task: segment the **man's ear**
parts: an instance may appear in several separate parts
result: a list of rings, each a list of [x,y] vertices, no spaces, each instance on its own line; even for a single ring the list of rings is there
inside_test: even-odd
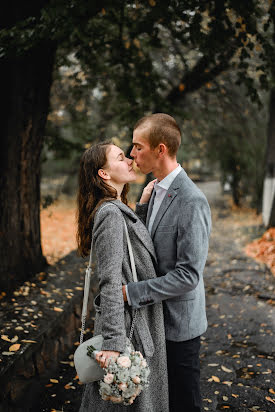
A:
[[[165,144],[164,143],[160,143],[158,146],[158,153],[161,157],[162,156],[167,153],[167,148]]]
[[[107,172],[103,169],[99,169],[98,171],[98,175],[103,179],[106,180],[110,180],[111,178]]]

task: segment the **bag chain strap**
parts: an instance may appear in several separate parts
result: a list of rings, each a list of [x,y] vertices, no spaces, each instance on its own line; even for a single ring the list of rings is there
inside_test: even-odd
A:
[[[92,238],[91,245],[89,264],[86,270],[84,289],[84,293],[82,311],[82,318],[81,316],[82,321],[80,337],[80,344],[82,344],[84,335],[87,313],[88,299],[89,295],[90,281],[92,269],[92,258],[93,242]],[[128,229],[124,218],[123,216],[126,237],[130,259],[132,273],[134,282],[138,282],[136,268],[134,258],[131,242],[129,236]],[[130,342],[133,336],[134,328],[138,312],[137,310],[134,310],[134,314],[130,330],[129,337]]]

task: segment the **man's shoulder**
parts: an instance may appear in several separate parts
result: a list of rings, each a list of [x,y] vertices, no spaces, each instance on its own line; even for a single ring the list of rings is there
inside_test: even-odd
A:
[[[183,169],[182,171],[178,176],[178,182],[176,182],[178,187],[177,193],[180,200],[185,202],[185,203],[201,201],[202,202],[206,202],[208,203],[206,198],[204,194],[199,188],[191,179]]]

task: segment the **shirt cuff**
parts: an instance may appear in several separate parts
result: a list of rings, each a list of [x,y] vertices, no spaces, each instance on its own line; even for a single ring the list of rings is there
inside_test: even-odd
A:
[[[128,292],[128,288],[126,284],[126,288],[124,289],[126,289],[126,293],[128,304],[129,305],[131,306],[131,302]]]

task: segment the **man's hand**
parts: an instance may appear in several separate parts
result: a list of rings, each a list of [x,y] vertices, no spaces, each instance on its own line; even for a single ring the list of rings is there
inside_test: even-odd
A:
[[[127,297],[126,291],[126,287],[124,284],[122,287],[122,290],[124,302],[128,302]]]
[[[145,188],[143,190],[142,195],[139,202],[141,204],[145,204],[149,202],[150,198],[151,195],[154,188],[154,185],[157,180],[157,179],[152,180],[154,181],[149,182]]]

